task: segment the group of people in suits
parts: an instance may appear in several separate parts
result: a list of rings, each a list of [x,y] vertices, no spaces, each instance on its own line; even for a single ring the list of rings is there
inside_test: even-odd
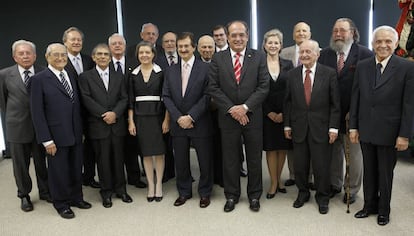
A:
[[[225,199],[224,212],[233,212],[241,196],[240,172],[243,168],[243,145],[247,167],[247,194],[250,209],[255,212],[260,211],[260,199],[263,192],[262,169],[262,150],[266,151],[266,157],[271,182],[265,198],[274,198],[277,192],[286,193],[286,186],[296,184],[299,193],[292,206],[299,209],[309,200],[311,188],[316,190],[315,198],[321,214],[329,213],[329,200],[348,186],[350,191],[344,197],[343,202],[353,203],[360,188],[363,175],[364,208],[355,214],[355,218],[364,218],[376,213],[379,226],[389,223],[393,171],[396,161],[396,152],[408,149],[408,138],[412,136],[414,113],[414,68],[413,63],[394,55],[398,37],[394,29],[388,26],[381,26],[373,31],[373,52],[359,43],[359,33],[354,23],[349,18],[340,18],[334,23],[329,47],[320,50],[319,43],[311,39],[310,26],[303,21],[295,25],[293,35],[296,44],[283,50],[283,34],[275,28],[264,35],[262,51],[248,48],[249,29],[245,22],[237,20],[213,29],[213,37],[206,35],[200,37],[197,47],[193,33],[185,32],[178,35],[173,32],[164,33],[161,46],[157,46],[158,28],[152,23],[143,24],[140,36],[143,41],[127,49],[123,35],[114,34],[109,37],[108,44],[99,44],[92,50],[92,58],[82,53],[83,33],[73,26],[64,32],[63,44],[53,43],[48,46],[45,54],[48,66],[41,71],[35,66],[36,50],[34,43],[23,40],[16,41],[11,48],[16,65],[0,71],[0,109],[5,112],[7,140],[10,144],[14,173],[22,210],[29,211],[34,210],[29,196],[32,186],[28,168],[31,155],[34,160],[40,199],[51,202],[61,217],[70,219],[76,216],[70,207],[88,209],[92,205],[83,199],[82,184],[100,189],[103,207],[111,207],[113,194],[128,204],[133,201],[126,191],[127,182],[141,188],[148,186],[147,200],[160,202],[163,198],[162,183],[175,175],[178,194],[174,206],[181,206],[192,197],[192,176],[190,168],[190,146],[195,148],[201,176],[198,183],[199,207],[209,207],[213,183],[223,186]],[[344,151],[349,144],[349,180],[345,184],[343,169]],[[287,155],[291,176],[284,184],[280,177]],[[142,157],[147,184],[141,181],[137,155]],[[100,182],[94,179],[96,163]],[[200,59],[194,55],[198,48]],[[127,171],[125,180],[124,164]]]

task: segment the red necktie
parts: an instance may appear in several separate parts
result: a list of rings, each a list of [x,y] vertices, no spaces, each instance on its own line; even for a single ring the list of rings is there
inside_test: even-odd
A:
[[[339,52],[339,56],[337,64],[337,72],[340,73],[344,66],[344,54],[343,52]]]
[[[241,54],[238,52],[237,51],[236,56],[234,67],[234,71],[237,85],[238,83],[239,85],[241,73],[241,69],[240,58]]]
[[[304,90],[306,103],[309,107],[310,104],[311,98],[311,81],[310,76],[311,70],[307,69],[306,72],[304,84]]]

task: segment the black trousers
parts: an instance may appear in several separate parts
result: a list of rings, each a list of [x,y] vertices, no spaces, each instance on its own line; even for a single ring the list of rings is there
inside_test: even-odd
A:
[[[46,161],[45,150],[43,146],[36,143],[36,140],[32,140],[34,141],[30,143],[15,143],[11,142],[10,145],[11,156],[13,161],[13,171],[17,187],[17,196],[20,198],[27,196],[31,192],[32,188],[32,181],[29,172],[30,158],[32,155],[35,168],[38,189],[39,191],[39,197],[45,197],[49,195],[49,190],[47,177],[47,170]]]
[[[192,143],[196,151],[200,170],[200,176],[198,188],[198,192],[201,197],[209,197],[212,190],[213,180],[212,151],[212,144],[211,137],[206,137],[202,138],[182,136],[173,136],[172,138],[173,146],[175,153],[176,181],[177,189],[180,196],[188,197],[192,197],[192,179],[190,167],[190,142]]]
[[[360,142],[363,156],[364,169],[363,178],[364,202],[364,208],[370,211],[374,211],[374,213],[377,209],[379,214],[388,216],[390,213],[390,205],[393,180],[393,173],[397,158],[397,154],[394,146],[385,146],[362,142]]]
[[[263,191],[262,180],[262,149],[263,141],[262,128],[244,127],[240,126],[238,129],[221,129],[221,133],[223,154],[223,171],[224,191],[226,199],[234,199],[238,200],[241,192],[240,187],[240,169],[242,164],[240,160],[241,152],[241,136],[243,136],[245,146],[248,175],[247,195],[249,199],[259,199]]]
[[[122,194],[126,193],[126,185],[124,169],[124,141],[124,137],[120,136],[110,135],[108,138],[92,140],[92,145],[94,149],[96,156],[98,169],[98,173],[100,181],[101,188],[100,192],[102,197],[105,198],[111,197],[112,193]]]
[[[134,184],[140,180],[141,173],[138,160],[139,152],[139,146],[137,141],[137,137],[129,134],[127,134],[124,138],[125,149],[124,156],[124,161],[126,169],[127,175],[127,180],[129,184]]]
[[[96,161],[95,154],[92,147],[91,141],[89,138],[85,138],[84,142],[83,143],[83,182],[88,183],[94,180],[95,175],[95,171]]]

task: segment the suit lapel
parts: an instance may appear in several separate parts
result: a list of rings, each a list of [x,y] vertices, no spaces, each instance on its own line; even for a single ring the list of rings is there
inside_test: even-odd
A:
[[[53,84],[64,94],[69,98],[69,95],[65,89],[57,76],[49,69],[48,68],[49,72],[49,78],[51,79],[52,83]],[[72,89],[73,87],[73,82],[72,84]]]
[[[107,91],[105,87],[104,83],[101,77],[95,67],[93,75],[93,81],[97,84],[100,89],[106,92]],[[109,88],[111,83],[109,82],[108,83],[108,90],[109,92]],[[110,73],[109,76],[111,75],[111,71],[108,73]],[[110,81],[110,79],[108,80]]]
[[[23,81],[18,69],[18,67],[16,64],[15,68],[10,75],[12,77],[11,80],[12,83],[25,94],[27,94],[27,89]]]
[[[294,91],[299,91],[294,95],[299,97],[298,101],[302,101],[304,105],[305,103],[306,105],[306,101],[304,93],[304,85],[303,83],[304,79],[302,73],[302,67],[304,66],[297,66],[295,70],[296,75],[292,78],[298,78],[292,81],[294,81],[294,85],[295,87]]]
[[[395,74],[396,64],[399,62],[397,62],[394,57],[396,56],[391,56],[391,57],[388,63],[383,72],[379,81],[376,85],[375,87],[376,89],[380,87],[386,83],[390,80],[393,74]]]
[[[312,104],[313,97],[317,95],[318,93],[318,92],[322,86],[322,85],[324,82],[323,74],[324,74],[319,65],[316,66],[316,71],[314,77],[314,78],[311,95],[311,102]]]
[[[249,62],[252,60],[253,56],[252,51],[248,49],[246,49],[243,61],[242,69],[240,79],[240,83],[242,83],[244,78],[244,76],[247,70],[248,70],[248,66],[252,63]]]
[[[196,60],[195,60],[192,68],[191,69],[190,75],[188,81],[186,89],[184,96],[184,97],[188,96],[189,91],[190,93],[191,88],[194,84],[197,79],[198,74],[198,70],[199,62]]]
[[[231,75],[229,79],[231,79],[234,84],[236,85],[236,80],[234,72],[234,66],[232,61],[231,52],[230,54],[230,49],[228,49],[221,55],[223,56],[223,60],[225,65],[225,68],[228,68],[228,71],[230,75]]]
[[[358,59],[358,47],[355,43],[353,44],[352,45],[349,54],[345,62],[344,66],[339,75],[341,76],[346,72],[348,71],[350,66],[356,64],[356,62]],[[341,78],[340,76],[339,78]]]

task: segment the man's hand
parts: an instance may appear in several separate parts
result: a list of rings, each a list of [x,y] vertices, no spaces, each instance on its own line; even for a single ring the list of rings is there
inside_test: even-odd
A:
[[[334,143],[338,136],[338,134],[334,132],[329,132],[329,144],[330,144]]]
[[[55,144],[53,143],[50,144],[45,147],[46,151],[46,153],[52,156],[56,156],[55,155],[57,151],[57,148]]]
[[[397,136],[395,148],[398,150],[396,151],[404,151],[408,149],[409,142],[408,138],[402,137],[399,136],[398,138]]]
[[[189,129],[194,127],[193,124],[192,120],[189,115],[185,115],[178,118],[177,122],[181,128],[185,129]]]
[[[237,120],[240,124],[244,126],[248,124],[246,123],[249,123],[249,119],[247,115],[247,111],[243,105],[235,105],[229,109],[229,112],[233,119]]]
[[[359,142],[359,132],[356,130],[351,131],[349,132],[349,136],[351,143],[356,144]]]
[[[101,116],[103,119],[108,125],[116,123],[116,113],[111,111],[110,111],[103,113]]]
[[[291,140],[292,138],[292,131],[290,130],[285,130],[284,132],[285,138]]]

